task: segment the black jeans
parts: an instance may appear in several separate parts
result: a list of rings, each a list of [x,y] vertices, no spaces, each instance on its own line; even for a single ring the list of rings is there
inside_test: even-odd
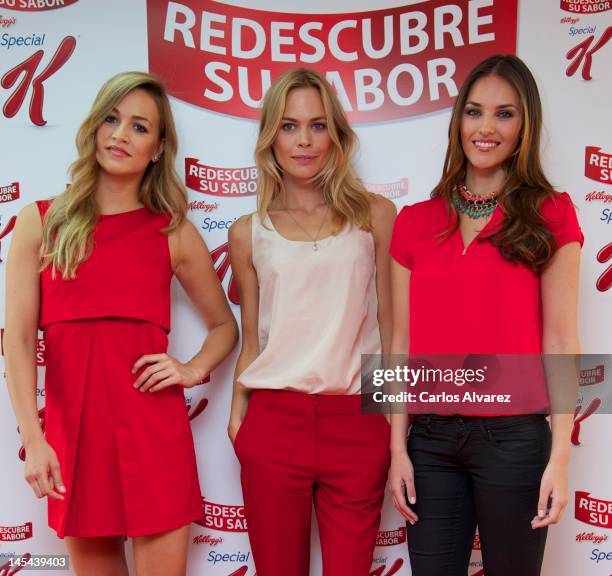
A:
[[[536,576],[540,574],[547,532],[545,528],[532,530],[530,522],[537,513],[540,481],[550,455],[551,431],[544,416],[536,415],[478,418],[451,416],[422,415],[416,417],[409,434],[408,451],[414,467],[417,502],[414,508],[420,519],[414,526],[408,525],[408,544],[413,576],[467,576],[476,524],[479,531],[485,576]]]

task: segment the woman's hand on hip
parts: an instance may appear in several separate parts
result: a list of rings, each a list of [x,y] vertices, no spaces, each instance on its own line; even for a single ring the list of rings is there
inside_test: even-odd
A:
[[[148,366],[142,372],[134,383],[134,388],[138,389],[142,392],[149,392],[153,393],[174,385],[179,385],[188,388],[197,385],[202,379],[195,369],[186,364],[180,362],[170,355],[164,353],[158,354],[143,355],[137,360],[132,369],[132,373],[135,373],[144,366]]]
[[[395,507],[411,524],[415,524],[418,520],[418,516],[408,505],[406,499],[406,495],[410,504],[416,504],[416,492],[414,482],[414,473],[411,461],[406,450],[392,454],[389,476],[390,487]]]
[[[25,473],[25,478],[32,488],[38,498],[47,497],[58,500],[64,500],[66,489],[62,477],[59,462],[56,453],[43,437],[41,437],[26,446]]]

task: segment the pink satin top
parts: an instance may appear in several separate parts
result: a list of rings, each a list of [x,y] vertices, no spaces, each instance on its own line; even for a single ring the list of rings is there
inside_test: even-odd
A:
[[[275,230],[268,216],[263,227],[257,214],[252,214],[252,260],[257,273],[259,286],[259,316],[258,331],[260,354],[241,374],[237,381],[249,389],[285,389],[318,394],[359,394],[360,388],[361,354],[381,354],[381,343],[377,315],[376,271],[374,239],[370,233],[348,225],[336,235],[318,241],[318,251],[313,250],[313,241],[289,241]]]

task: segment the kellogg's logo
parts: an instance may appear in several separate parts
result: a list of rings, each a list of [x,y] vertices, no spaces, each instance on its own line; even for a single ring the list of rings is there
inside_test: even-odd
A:
[[[257,167],[233,168],[220,168],[201,164],[196,158],[185,158],[185,182],[190,189],[210,195],[222,197],[233,197],[254,196],[257,192]]]
[[[575,518],[580,521],[591,525],[606,528],[611,526],[610,521],[612,517],[612,501],[601,500],[590,497],[590,493],[581,491],[576,491],[575,496]]]
[[[32,522],[28,522],[24,524],[16,526],[0,526],[0,542],[9,542],[25,540],[31,538],[33,534],[32,529]]]
[[[590,368],[586,369],[582,369],[580,373],[579,384],[581,386],[587,386],[602,383],[605,378],[605,366],[603,364]]]
[[[229,532],[247,532],[247,525],[243,505],[226,505],[209,502],[203,499],[204,509],[204,513],[203,517],[195,522],[197,524],[205,528]]]
[[[406,542],[406,536],[407,532],[405,527],[401,527],[397,529],[389,531],[379,531],[376,538],[376,546],[391,546],[404,543]]]
[[[582,532],[576,535],[576,542],[586,542],[594,544],[600,544],[608,541],[609,537],[605,534],[597,534],[593,532]]]
[[[369,192],[381,195],[388,199],[392,200],[404,196],[408,194],[408,178],[403,178],[395,182],[381,184],[367,183],[363,183],[365,187]]]
[[[210,203],[205,201],[190,201],[188,204],[188,209],[191,211],[196,211],[196,210],[205,212],[210,213],[218,209],[220,205],[218,202],[214,202]]]
[[[198,545],[203,544],[207,544],[210,546],[216,546],[225,540],[221,537],[214,537],[208,534],[204,535],[199,535],[194,537],[192,541],[193,543]]]
[[[612,154],[601,152],[601,148],[597,147],[589,146],[585,148],[585,176],[593,180],[606,184],[612,184]]]
[[[0,186],[0,203],[4,203],[13,201],[20,198],[19,182],[14,182],[4,186]]]
[[[590,202],[596,201],[600,201],[605,204],[612,203],[612,193],[607,193],[602,190],[600,191],[596,191],[585,194],[585,201]]]
[[[17,20],[15,17],[6,18],[1,15],[0,16],[0,27],[4,28],[8,28],[16,24]]]
[[[61,8],[71,5],[77,2],[79,0],[0,0],[0,7],[1,7],[13,10],[30,12],[39,11],[43,11]]]
[[[568,12],[584,14],[603,12],[611,9],[611,2],[608,0],[560,0],[560,8]]]
[[[273,80],[290,66],[310,66],[323,73],[335,88],[352,122],[376,122],[424,114],[450,107],[469,71],[485,57],[498,53],[516,53],[517,0],[492,0],[459,3],[446,0],[430,0],[393,8],[341,14],[300,14],[267,11],[229,5],[207,0],[183,0],[179,2],[147,0],[149,69],[163,78],[170,93],[177,98],[205,109],[243,118],[256,118],[265,92]]]

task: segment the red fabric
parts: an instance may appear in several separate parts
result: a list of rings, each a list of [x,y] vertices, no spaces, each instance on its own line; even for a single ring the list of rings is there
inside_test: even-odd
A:
[[[41,275],[42,324],[46,348],[45,394],[46,438],[57,453],[67,490],[66,501],[49,500],[49,524],[59,535],[91,537],[117,535],[139,536],[167,531],[187,524],[203,515],[193,442],[182,389],[177,386],[152,394],[134,390],[133,383],[139,374],[131,374],[131,366],[141,355],[166,352],[171,269],[167,238],[159,232],[169,219],[142,209],[101,218],[94,233],[95,242],[92,257],[79,268],[75,280],[52,279],[47,269]],[[47,207],[39,202],[41,216]]]
[[[167,214],[154,214],[144,208],[121,214],[100,216],[93,235],[94,249],[90,258],[78,267],[76,281],[63,281],[58,273],[53,281],[50,266],[41,273],[41,286],[45,286],[41,294],[40,326],[67,320],[115,316],[145,320],[159,325],[170,332],[170,292],[167,288],[172,277],[167,237],[159,231],[169,224],[170,218]],[[50,201],[37,201],[42,217],[50,205]]]
[[[353,395],[314,395],[284,390],[254,390],[251,396],[246,416],[235,440],[235,450],[242,467],[241,476],[249,537],[258,576],[309,576],[311,518],[313,501],[319,529],[324,573],[336,576],[369,576],[389,465],[389,425],[381,414],[361,414],[361,397]]]
[[[539,276],[523,265],[516,265],[504,259],[497,248],[491,242],[474,240],[465,252],[460,230],[456,230],[447,240],[441,242],[437,234],[447,228],[448,216],[444,198],[436,198],[403,208],[397,218],[394,228],[390,252],[395,260],[412,271],[410,281],[410,354],[461,354],[465,353],[538,354],[542,352],[542,334],[543,326]],[[541,211],[545,223],[554,236],[559,248],[572,240],[583,244],[583,237],[571,199],[565,192],[543,200]],[[497,227],[504,219],[499,206],[481,235]]]

